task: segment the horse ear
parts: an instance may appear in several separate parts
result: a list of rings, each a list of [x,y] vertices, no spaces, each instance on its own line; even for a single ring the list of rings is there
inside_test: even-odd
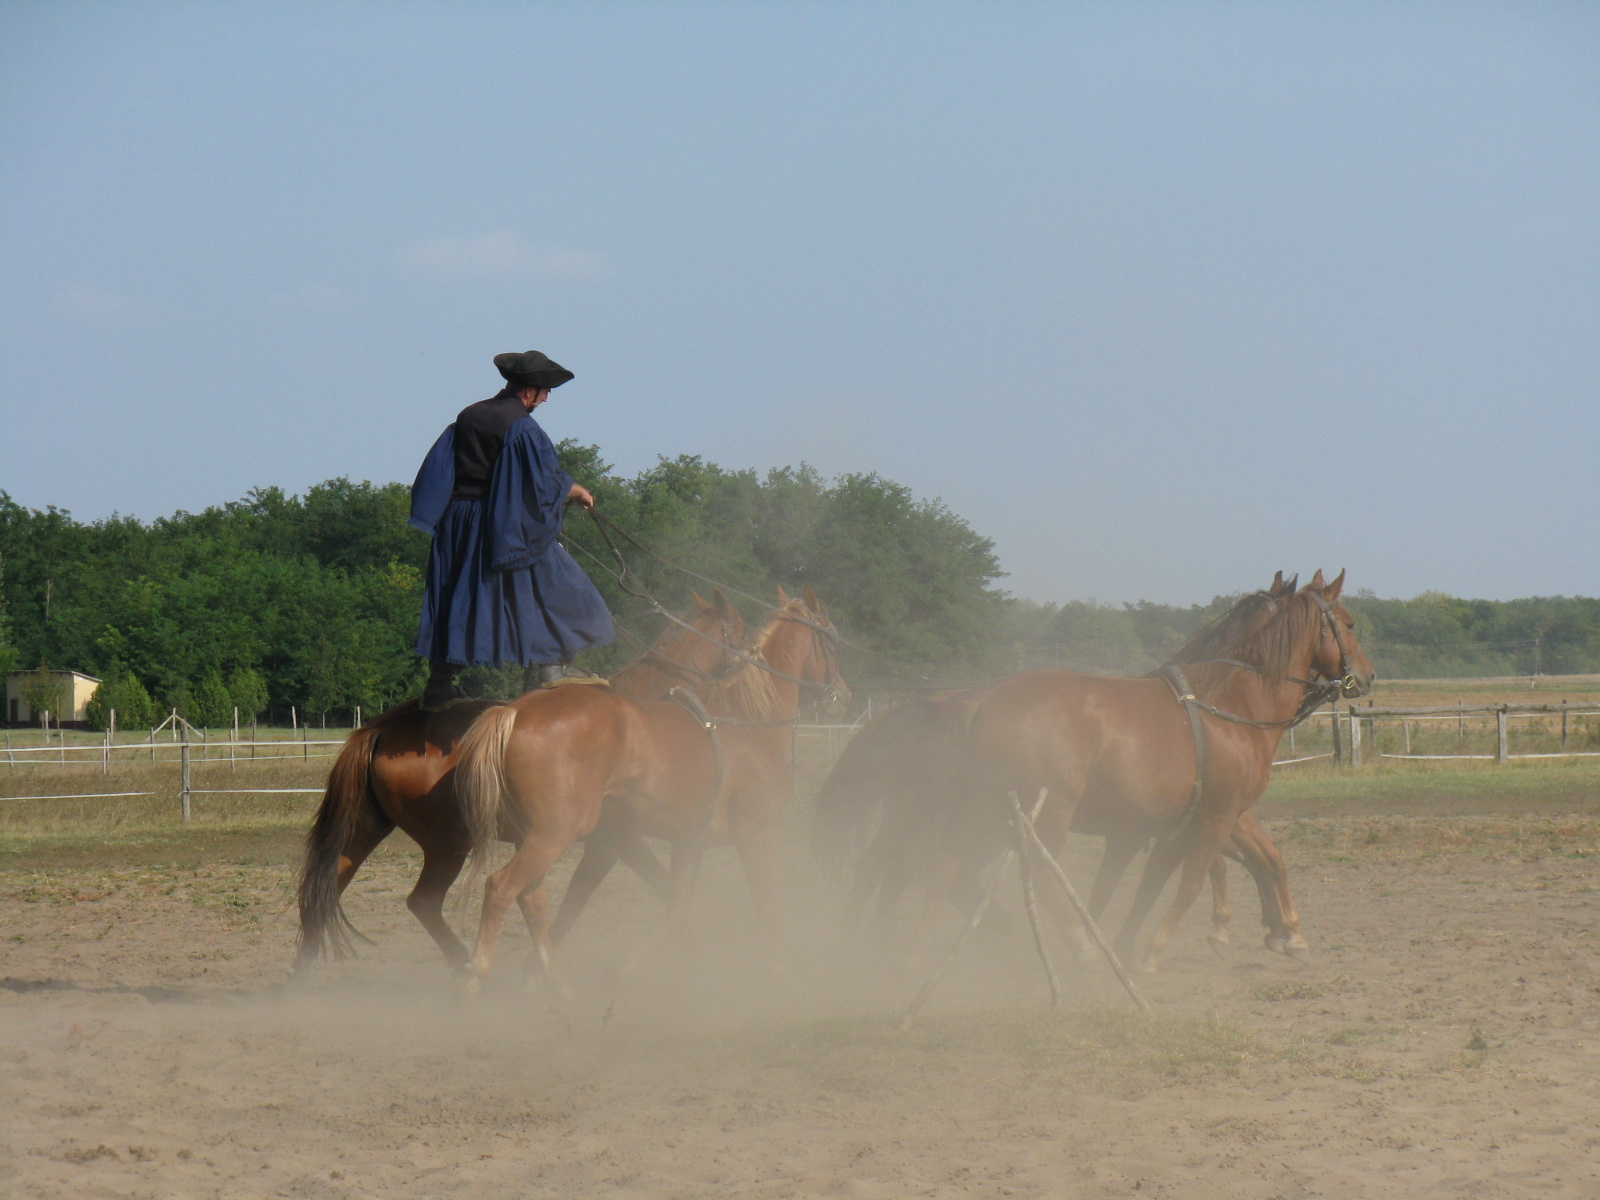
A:
[[[695,591],[691,588],[691,595],[696,605],[701,612],[709,612],[713,611],[713,605],[709,603]]]
[[[808,608],[815,614],[819,616],[825,615],[826,610],[809,581],[803,585],[803,595]]]
[[[738,612],[727,599],[719,587],[713,593],[714,604],[707,606],[725,618],[733,618],[739,616]]]
[[[1326,586],[1322,570],[1318,568],[1313,577],[1307,586],[1307,588],[1321,590]]]
[[[1285,594],[1292,594],[1297,590],[1298,582],[1298,573],[1287,582],[1285,589]]]
[[[1324,598],[1330,602],[1337,600],[1342,592],[1346,571],[1342,568],[1340,573],[1331,583],[1327,584],[1324,590]]]
[[[1268,590],[1269,595],[1276,597],[1284,594],[1285,587],[1285,583],[1282,571],[1280,570],[1275,573],[1273,581]]]
[[[777,596],[780,607],[788,605],[791,599],[780,584],[776,589]]]

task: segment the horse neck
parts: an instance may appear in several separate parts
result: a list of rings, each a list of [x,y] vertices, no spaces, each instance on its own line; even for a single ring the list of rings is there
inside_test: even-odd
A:
[[[1310,678],[1310,665],[1315,643],[1314,636],[1296,650],[1282,676],[1268,676],[1249,670],[1219,664],[1211,669],[1221,673],[1216,689],[1206,689],[1208,702],[1230,714],[1252,720],[1272,722],[1289,720],[1297,712],[1305,694],[1305,686],[1287,677]],[[1262,731],[1271,735],[1274,744],[1283,731],[1279,728]],[[1320,625],[1312,625],[1314,632],[1320,632]]]
[[[769,637],[756,656],[762,663],[781,673],[768,676],[776,698],[769,720],[787,722],[798,715],[801,697],[801,686],[783,675],[801,679],[811,648],[812,631],[797,622],[785,621]]]

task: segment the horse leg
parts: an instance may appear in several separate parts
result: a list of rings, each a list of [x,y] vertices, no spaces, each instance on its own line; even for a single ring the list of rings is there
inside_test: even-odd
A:
[[[553,984],[561,996],[569,997],[571,992],[552,958],[553,942],[547,921],[548,909],[545,880],[542,876],[537,882],[527,887],[517,895],[517,900],[534,943],[537,963],[543,978]]]
[[[643,837],[629,828],[623,831],[619,838],[619,852],[622,860],[646,882],[664,903],[670,903],[671,887],[669,872]]]
[[[507,910],[526,890],[540,886],[548,869],[559,857],[564,848],[551,839],[529,836],[517,849],[508,863],[486,879],[478,934],[473,953],[467,967],[466,994],[474,996],[480,989],[482,980],[491,968],[495,944]],[[542,923],[534,932],[535,944],[542,961],[549,963],[552,957],[547,930]]]
[[[1212,919],[1214,928],[1208,936],[1208,942],[1219,956],[1225,956],[1230,944],[1231,909],[1226,878],[1226,858],[1219,854],[1213,862],[1209,871],[1213,901]]]
[[[592,894],[620,858],[620,845],[614,829],[606,829],[602,823],[585,841],[583,853],[567,885],[549,932],[552,943],[559,943],[583,910]]]
[[[442,952],[450,968],[459,968],[467,961],[468,951],[450,927],[443,914],[446,895],[459,874],[466,857],[466,851],[456,848],[424,847],[424,864],[415,885],[406,902],[409,910],[424,927]]]
[[[669,884],[669,922],[686,959],[693,955],[693,942],[689,919],[689,909],[704,853],[704,842],[698,835],[671,842]]]
[[[1090,914],[1097,922],[1102,918],[1114,894],[1116,887],[1132,860],[1147,841],[1146,835],[1119,833],[1106,836],[1104,848],[1087,904]]]
[[[1235,828],[1234,845],[1241,851],[1241,858],[1256,880],[1262,901],[1262,918],[1269,931],[1265,940],[1268,949],[1303,960],[1309,958],[1309,945],[1300,930],[1299,918],[1288,887],[1286,865],[1279,850],[1248,812],[1242,815]]]
[[[1120,960],[1126,965],[1134,962],[1139,930],[1183,856],[1183,844],[1157,838],[1151,849],[1136,894],[1114,944],[1114,950]]]
[[[1165,915],[1151,937],[1142,966],[1144,970],[1153,971],[1159,963],[1159,958],[1169,944],[1178,923],[1197,897],[1209,874],[1211,864],[1218,852],[1225,835],[1213,826],[1197,830],[1183,858],[1183,869],[1176,893]]]

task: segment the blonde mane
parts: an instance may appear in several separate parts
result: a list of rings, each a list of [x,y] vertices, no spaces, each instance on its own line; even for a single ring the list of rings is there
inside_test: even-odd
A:
[[[758,663],[740,660],[713,679],[704,691],[704,701],[714,712],[725,707],[746,718],[763,720],[775,718],[779,700],[773,675]],[[797,616],[810,622],[810,615],[801,599],[791,599],[785,605],[769,613],[747,637],[742,652],[750,658],[761,659],[770,641],[788,616]]]

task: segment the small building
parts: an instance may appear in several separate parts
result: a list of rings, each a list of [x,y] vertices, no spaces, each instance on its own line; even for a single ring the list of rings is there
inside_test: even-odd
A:
[[[52,703],[38,706],[50,710],[52,724],[58,721],[66,725],[88,723],[87,705],[101,684],[102,680],[80,672],[68,670],[10,672],[6,677],[5,720],[8,725],[33,725],[39,722],[39,711],[32,703],[40,698],[40,692],[48,692],[58,698]]]

